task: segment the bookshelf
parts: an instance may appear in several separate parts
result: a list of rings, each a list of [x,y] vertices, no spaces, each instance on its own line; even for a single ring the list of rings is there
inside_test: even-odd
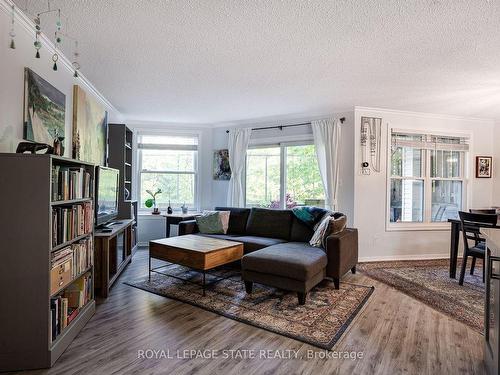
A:
[[[0,371],[24,370],[51,367],[89,320],[95,311],[94,286],[94,224],[93,207],[94,165],[54,155],[24,154],[0,154],[0,203],[2,207],[0,214],[2,257],[0,264],[0,291],[2,295],[2,307],[0,311]]]
[[[118,209],[119,213],[118,219],[133,219],[131,230],[131,237],[133,245],[133,252],[135,252],[137,245],[137,200],[133,199],[135,193],[132,181],[134,171],[133,158],[133,148],[134,136],[133,131],[124,124],[108,124],[108,166],[120,170],[119,197]],[[126,189],[130,193],[126,197]]]

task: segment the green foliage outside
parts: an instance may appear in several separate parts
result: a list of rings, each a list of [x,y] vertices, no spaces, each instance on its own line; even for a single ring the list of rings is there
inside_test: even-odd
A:
[[[246,199],[247,205],[276,208],[280,207],[280,147],[270,147],[266,148],[250,149],[247,154]],[[320,174],[314,144],[304,146],[289,146],[285,148],[286,156],[286,183],[287,207],[305,204],[306,199],[324,199],[324,192]]]

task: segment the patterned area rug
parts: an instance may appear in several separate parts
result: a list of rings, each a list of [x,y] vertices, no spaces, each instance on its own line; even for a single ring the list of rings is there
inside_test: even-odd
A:
[[[458,285],[458,280],[461,264],[460,260],[457,269],[457,278],[452,280],[449,276],[449,260],[445,259],[437,260],[407,261],[374,262],[358,264],[359,271],[374,279],[389,285],[408,295],[417,299],[439,311],[464,323],[479,332],[483,334],[484,320],[484,298],[485,288],[482,282],[482,261],[478,259],[474,275],[469,275],[471,260],[469,260],[463,286]]]
[[[333,283],[325,281],[313,289],[308,295],[305,305],[299,306],[296,293],[286,292],[254,283],[253,294],[246,294],[239,270],[217,270],[207,277],[207,284],[218,278],[226,278],[207,287],[206,296],[202,296],[201,286],[167,276],[152,273],[150,283],[147,277],[132,283],[126,284],[143,290],[193,305],[229,318],[245,323],[325,349],[331,349],[367,301],[375,288],[341,282],[340,290],[334,289]],[[201,283],[201,275],[182,266],[172,265],[163,272],[187,279],[196,283]]]

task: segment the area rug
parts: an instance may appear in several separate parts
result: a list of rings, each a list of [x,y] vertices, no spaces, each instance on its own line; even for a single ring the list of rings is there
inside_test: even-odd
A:
[[[246,294],[239,270],[224,269],[207,276],[207,284],[218,278],[225,278],[207,288],[206,296],[202,296],[201,286],[164,275],[152,274],[150,283],[147,277],[126,284],[149,292],[190,304],[226,317],[325,349],[331,349],[339,339],[365,304],[373,291],[373,287],[345,283],[341,283],[340,290],[336,290],[331,282],[325,281],[313,289],[308,295],[305,305],[298,305],[296,293],[287,292],[255,283],[252,294]],[[165,272],[198,283],[202,280],[199,273],[177,265],[171,265]]]
[[[469,274],[471,260],[469,259],[467,271],[465,275],[463,287],[458,284],[459,271],[461,266],[460,260],[457,269],[457,279],[449,278],[449,260],[444,259],[436,260],[402,261],[396,261],[365,263],[358,264],[358,270],[372,278],[391,286],[402,292],[467,325],[482,334],[484,325],[484,298],[485,288],[482,282],[482,261],[478,259],[474,275]]]

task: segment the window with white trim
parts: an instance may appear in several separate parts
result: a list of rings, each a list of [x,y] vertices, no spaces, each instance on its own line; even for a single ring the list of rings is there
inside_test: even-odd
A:
[[[152,197],[147,193],[147,189],[154,193],[158,188],[163,192],[157,196],[157,206],[162,210],[166,210],[169,204],[173,207],[179,207],[184,204],[190,208],[197,209],[198,139],[198,135],[191,135],[139,134],[138,138],[139,162],[139,193],[141,209],[145,209],[145,201]]]
[[[325,200],[324,191],[316,155],[315,147],[312,141],[302,141],[298,142],[290,142],[271,145],[251,147],[247,150],[246,161],[246,191],[245,198],[247,207],[264,207],[278,209],[290,208],[303,205],[318,206],[325,206]]]
[[[445,222],[450,218],[458,218],[458,213],[465,205],[466,190],[465,157],[468,147],[468,141],[467,137],[408,133],[393,130],[391,134],[388,179],[388,221],[389,227],[396,228],[403,223],[425,223],[429,224]]]

